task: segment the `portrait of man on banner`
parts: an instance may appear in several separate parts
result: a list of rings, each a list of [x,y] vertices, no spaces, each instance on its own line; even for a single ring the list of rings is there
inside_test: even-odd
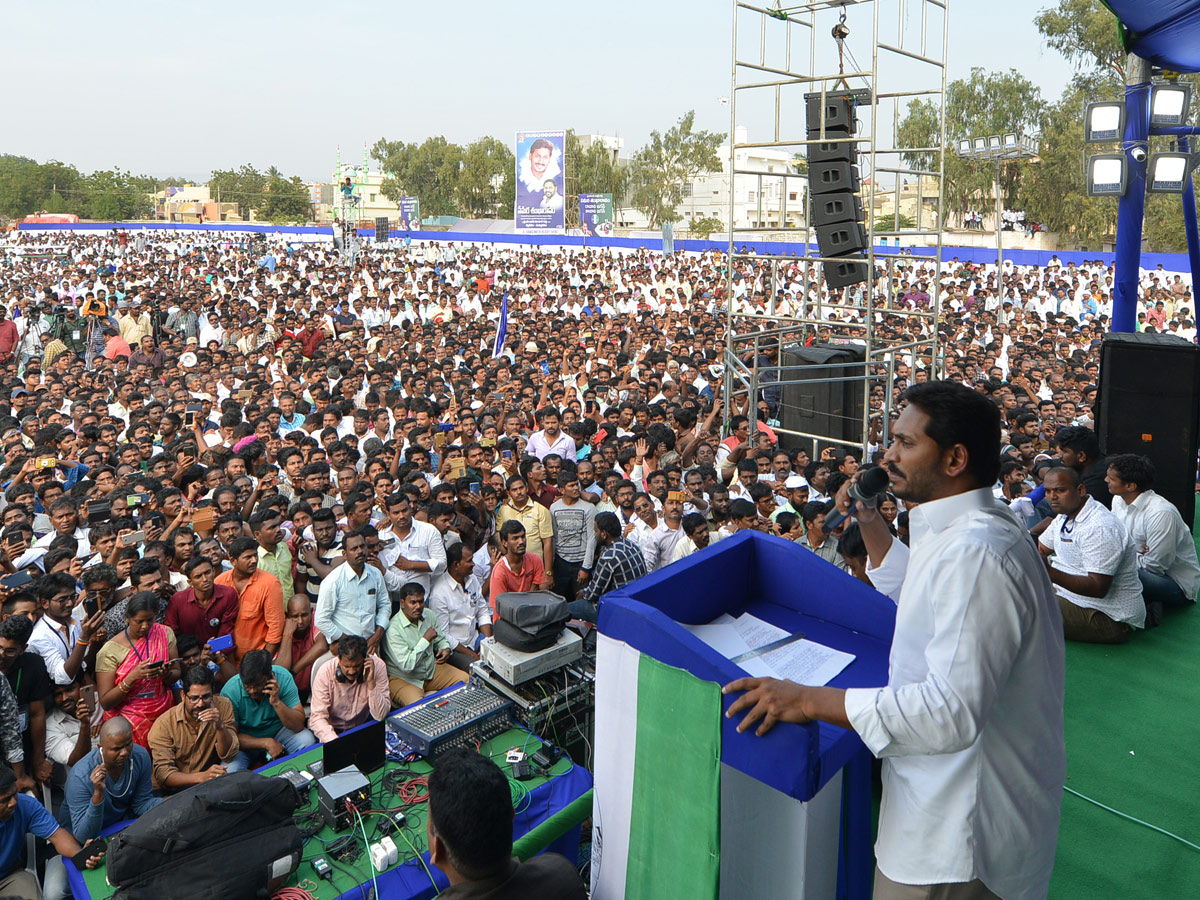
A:
[[[565,131],[526,131],[516,133],[516,182],[515,215],[517,231],[546,232],[563,228],[565,211],[565,162],[564,157]]]

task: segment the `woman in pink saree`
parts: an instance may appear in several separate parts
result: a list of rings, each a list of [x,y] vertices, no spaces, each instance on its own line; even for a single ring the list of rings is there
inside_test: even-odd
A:
[[[174,634],[171,629],[155,622],[159,601],[157,595],[143,591],[130,598],[125,612],[126,628],[104,644],[97,657],[97,685],[105,720],[121,715],[132,724],[134,741],[147,749],[149,732],[156,719],[173,705],[173,696],[168,686],[179,678],[178,654]]]

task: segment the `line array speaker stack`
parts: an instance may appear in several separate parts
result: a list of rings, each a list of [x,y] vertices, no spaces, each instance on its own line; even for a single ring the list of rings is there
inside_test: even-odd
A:
[[[806,94],[806,121],[808,141],[807,152],[809,187],[813,210],[812,214],[820,255],[838,259],[822,263],[826,281],[830,288],[840,288],[867,281],[866,251],[868,239],[862,204],[858,195],[860,188],[857,145],[849,139],[856,133],[857,124],[856,109],[866,91],[840,91],[823,94]],[[825,131],[822,136],[822,113]]]
[[[1155,491],[1176,505],[1189,528],[1194,520],[1198,445],[1200,437],[1200,347],[1175,335],[1155,333],[1114,333],[1105,336],[1101,347],[1098,395],[1095,413],[1097,436],[1105,456],[1133,453],[1147,456],[1155,466],[1156,476]]]
[[[376,217],[375,222],[375,239],[376,243],[386,242],[389,238],[389,221],[388,217]]]

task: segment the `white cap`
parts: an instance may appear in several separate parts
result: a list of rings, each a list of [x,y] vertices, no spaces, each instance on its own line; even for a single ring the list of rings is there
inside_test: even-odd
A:
[[[794,474],[786,478],[785,485],[786,490],[792,490],[802,488],[808,488],[809,484],[802,475]]]

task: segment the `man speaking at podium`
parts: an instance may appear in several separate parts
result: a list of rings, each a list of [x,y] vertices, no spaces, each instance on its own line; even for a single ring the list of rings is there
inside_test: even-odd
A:
[[[726,685],[725,693],[745,692],[730,705],[729,717],[748,710],[738,727],[764,734],[778,722],[824,721],[855,730],[883,764],[883,796],[879,819],[874,900],[978,900],[1032,900],[1046,897],[1053,866],[1065,769],[1063,725],[1064,647],[1061,618],[1047,572],[1029,535],[992,497],[999,467],[1000,426],[998,409],[981,394],[951,382],[928,382],[911,387],[884,461],[897,496],[916,505],[910,516],[911,552],[893,537],[877,513],[859,502],[855,511],[868,552],[868,573],[878,589],[899,600],[887,687],[844,690],[747,677]],[[849,512],[851,501],[845,485],[836,497],[839,511]]]

